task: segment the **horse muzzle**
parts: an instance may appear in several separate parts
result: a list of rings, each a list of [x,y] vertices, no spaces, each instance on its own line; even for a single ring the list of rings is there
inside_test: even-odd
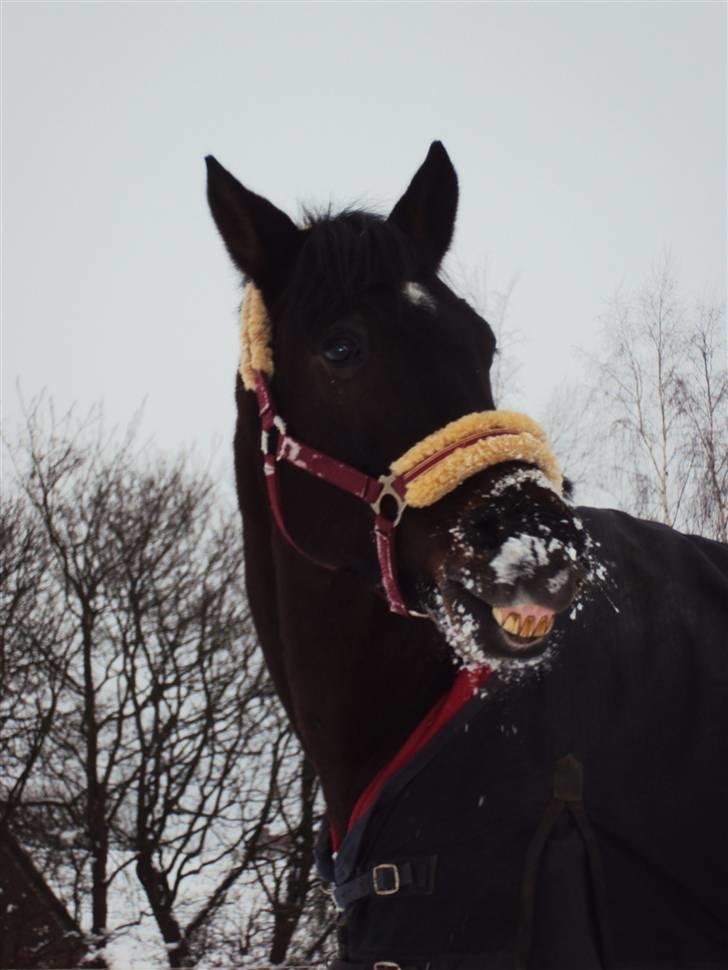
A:
[[[453,644],[461,647],[461,631],[467,630],[482,654],[526,657],[540,651],[558,624],[558,616],[572,605],[584,578],[584,533],[575,514],[537,469],[505,464],[482,475],[463,503],[457,503],[453,495],[446,510],[447,542],[439,544],[440,560],[433,565],[434,587],[427,599],[430,614]]]

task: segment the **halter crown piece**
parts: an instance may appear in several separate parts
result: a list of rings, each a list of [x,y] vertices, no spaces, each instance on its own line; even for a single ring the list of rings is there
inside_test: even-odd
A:
[[[278,484],[277,465],[285,461],[360,498],[368,504],[374,513],[374,533],[384,592],[391,611],[401,615],[422,615],[407,608],[397,582],[394,552],[394,531],[407,507],[422,508],[433,504],[474,474],[504,461],[522,461],[539,467],[558,493],[562,494],[562,478],[558,462],[549,448],[544,430],[528,416],[510,411],[486,411],[465,415],[431,434],[410,448],[390,466],[390,473],[375,479],[288,436],[284,421],[275,409],[269,385],[274,369],[270,321],[261,293],[251,282],[246,285],[241,314],[241,355],[240,374],[245,388],[256,393],[261,423],[261,446],[264,470],[271,508],[281,533],[305,558],[312,559],[289,535],[284,522]],[[388,516],[382,507],[388,497],[395,513]]]

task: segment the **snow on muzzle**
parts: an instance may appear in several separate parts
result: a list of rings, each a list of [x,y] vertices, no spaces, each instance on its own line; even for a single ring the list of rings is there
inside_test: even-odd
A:
[[[550,634],[554,625],[556,613],[566,608],[573,599],[580,578],[575,545],[558,538],[519,533],[506,539],[488,564],[493,578],[491,595],[492,615],[510,645],[515,647],[528,646]]]
[[[505,465],[490,469],[479,478],[463,504],[457,504],[454,495],[447,510],[450,521],[445,554],[435,564],[435,582],[430,613],[453,649],[468,666],[511,656],[530,663],[543,655],[558,623],[557,616],[572,605],[584,578],[584,529],[572,506],[558,493],[540,469],[521,465]]]

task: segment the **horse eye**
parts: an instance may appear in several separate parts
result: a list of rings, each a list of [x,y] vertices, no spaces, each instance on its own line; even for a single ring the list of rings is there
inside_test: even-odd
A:
[[[322,349],[323,356],[330,362],[336,364],[345,364],[355,362],[361,355],[361,347],[358,341],[353,336],[346,334],[340,334],[328,340],[324,345]]]

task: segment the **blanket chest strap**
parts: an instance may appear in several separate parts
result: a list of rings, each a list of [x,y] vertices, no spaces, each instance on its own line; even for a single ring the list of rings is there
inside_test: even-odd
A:
[[[380,863],[358,876],[336,887],[335,896],[338,909],[344,909],[360,899],[372,896],[385,897],[403,894],[410,895],[428,895],[433,892],[437,857],[435,855],[401,861]]]

